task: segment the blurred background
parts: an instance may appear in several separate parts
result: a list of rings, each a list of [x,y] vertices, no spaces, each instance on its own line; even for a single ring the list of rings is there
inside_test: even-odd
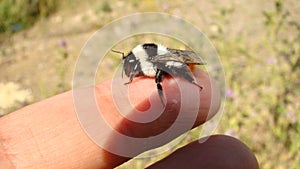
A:
[[[166,12],[180,17],[195,25],[206,34],[216,48],[218,52],[225,71],[226,85],[226,100],[224,112],[216,133],[224,133],[239,139],[249,146],[256,156],[261,167],[265,169],[300,169],[300,78],[300,0],[247,0],[225,1],[209,0],[205,1],[188,0],[184,1],[136,0],[123,1],[113,0],[89,0],[83,1],[77,0],[53,1],[41,0],[0,0],[0,116],[4,115],[32,103],[71,89],[72,77],[76,61],[81,49],[90,36],[101,27],[117,18],[138,12]],[[139,158],[133,159],[118,168],[143,168],[171,153],[175,148],[162,147],[167,150],[164,154],[147,159]],[[104,80],[109,78],[109,72],[121,61],[117,55],[105,63],[105,70],[101,70],[100,79]],[[176,148],[184,145],[198,138],[201,127],[189,132]]]

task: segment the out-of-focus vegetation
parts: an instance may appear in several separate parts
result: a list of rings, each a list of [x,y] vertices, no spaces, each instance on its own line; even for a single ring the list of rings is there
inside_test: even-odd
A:
[[[238,138],[247,144],[255,154],[262,169],[300,169],[300,77],[300,12],[300,4],[297,0],[249,1],[231,1],[223,4],[213,0],[208,2],[188,1],[180,1],[164,2],[152,0],[139,1],[133,0],[124,2],[115,0],[107,1],[98,1],[88,0],[87,2],[73,1],[64,2],[64,7],[57,1],[32,0],[24,1],[2,0],[0,4],[0,32],[5,33],[25,28],[24,35],[15,35],[8,38],[9,43],[4,43],[0,48],[0,83],[8,84],[12,81],[31,89],[34,98],[30,102],[42,99],[69,89],[73,68],[80,49],[84,44],[78,42],[87,40],[90,35],[100,27],[117,18],[135,12],[161,11],[180,16],[190,21],[204,31],[218,51],[219,55],[224,67],[227,88],[226,93],[227,98],[223,116],[216,133],[226,133]],[[149,159],[134,159],[118,168],[141,168],[163,157],[162,156]],[[59,7],[61,7],[53,17],[49,17],[49,25],[33,26],[34,32],[30,32],[30,28],[37,19],[49,15]],[[182,145],[199,138],[200,128],[196,128],[190,132],[180,145]],[[114,68],[119,59],[103,64],[109,70],[100,70],[103,77]],[[21,106],[28,104],[28,100],[18,101],[17,106],[6,110],[0,110],[4,114]],[[5,85],[0,85],[0,100],[2,91]],[[24,62],[28,63],[29,67],[22,68]],[[34,41],[43,38],[45,42],[38,41]],[[132,47],[137,43],[144,43],[134,41]],[[37,52],[40,48],[46,51]],[[50,26],[52,30],[44,28]],[[26,40],[27,34],[31,37]],[[29,74],[38,71],[35,75]],[[31,66],[35,66],[33,71]]]
[[[230,41],[226,37],[226,33],[220,33],[216,36],[214,41],[221,57],[223,62],[228,86],[227,93],[227,101],[223,120],[220,125],[220,131],[224,132],[229,131],[238,137],[242,140],[247,140],[247,143],[255,153],[260,163],[262,168],[291,168],[295,169],[300,167],[300,106],[299,102],[300,96],[300,19],[291,17],[293,13],[287,9],[283,1],[278,0],[273,2],[273,8],[264,10],[261,14],[264,27],[261,41],[254,42],[250,48],[246,37],[239,37]],[[228,27],[225,22],[220,29]],[[223,17],[227,18],[225,11]]]
[[[58,1],[56,0],[20,0],[1,0],[0,3],[0,33],[4,32],[9,33],[21,30],[31,26],[41,17],[45,17],[54,12],[57,8]]]

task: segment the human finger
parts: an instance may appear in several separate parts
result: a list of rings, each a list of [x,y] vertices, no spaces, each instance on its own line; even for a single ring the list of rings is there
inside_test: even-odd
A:
[[[167,157],[156,163],[148,167],[147,169],[158,168],[166,168],[179,169],[183,168],[198,169],[259,169],[258,163],[254,155],[246,145],[240,141],[232,137],[223,135],[214,135],[207,138],[202,138],[207,141],[201,143],[197,140],[177,150]]]

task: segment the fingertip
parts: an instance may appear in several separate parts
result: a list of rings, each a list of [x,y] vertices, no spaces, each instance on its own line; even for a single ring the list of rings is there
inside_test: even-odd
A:
[[[165,107],[162,106],[156,86],[155,82],[153,78],[140,77],[136,77],[130,84],[124,85],[125,80],[119,78],[108,81],[97,86],[96,93],[99,108],[103,116],[113,130],[117,131],[119,134],[110,133],[104,144],[112,149],[118,149],[122,148],[124,152],[128,152],[130,158],[146,150],[163,145],[168,142],[194,127],[203,123],[217,112],[216,107],[213,113],[208,116],[211,108],[212,100],[212,82],[206,72],[195,69],[195,77],[197,83],[203,86],[203,90],[200,90],[199,87],[183,79],[177,77],[165,79],[162,84],[163,88],[163,92],[167,99],[167,103]],[[118,136],[120,134],[130,138],[152,138],[162,134],[172,127],[175,121],[177,122],[174,129],[168,131],[166,135],[157,140],[149,142],[143,142],[142,146],[137,143],[133,145],[135,146],[134,152],[127,142]],[[181,93],[185,94],[185,98],[182,100]],[[186,88],[182,91],[179,86]],[[183,117],[178,120],[179,114]]]
[[[191,143],[177,150],[173,153],[164,159],[150,166],[148,169],[157,168],[185,168],[187,160],[189,164],[189,168],[221,169],[259,169],[259,165],[255,156],[245,144],[235,138],[223,135],[215,135],[202,139],[207,139],[204,143],[200,143],[197,141]]]
[[[220,91],[214,79],[210,77],[210,75],[206,72],[198,68],[196,68],[193,72],[196,81],[201,87],[202,85],[202,90],[200,90],[200,99],[199,116],[196,123],[195,122],[195,126],[197,126],[209,120],[218,113],[219,110],[221,105],[221,96]]]
[[[166,99],[166,105],[163,106],[153,78],[141,77],[136,77],[131,83],[124,85],[125,80],[117,79],[103,83],[105,91],[98,89],[98,96],[99,108],[104,107],[101,112],[105,113],[109,116],[114,116],[108,120],[116,120],[115,117],[119,117],[117,121],[126,121],[126,127],[134,126],[134,131],[140,129],[140,127],[146,126],[151,127],[151,124],[156,125],[151,129],[147,128],[148,132],[141,130],[143,133],[143,137],[148,135],[146,133],[153,135],[159,127],[159,132],[157,134],[169,128],[176,119],[179,113],[184,113],[187,119],[192,118],[194,111],[198,114],[194,122],[194,127],[199,125],[210,119],[212,117],[217,113],[220,105],[220,98],[218,90],[214,82],[209,77],[207,73],[199,69],[195,69],[195,78],[198,84],[204,87],[201,91],[198,86],[197,86],[183,79],[177,77],[171,78],[166,78],[163,82],[163,93]],[[136,121],[132,119],[137,119],[150,119],[147,121]],[[125,119],[130,117],[133,118],[131,119]],[[112,97],[117,96],[117,99]],[[154,117],[158,117],[155,120]],[[117,128],[123,128],[122,126]],[[133,131],[132,129],[128,131]]]

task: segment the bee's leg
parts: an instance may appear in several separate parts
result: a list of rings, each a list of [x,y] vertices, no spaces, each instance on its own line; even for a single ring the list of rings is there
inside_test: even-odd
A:
[[[200,88],[200,92],[203,88],[203,86],[201,86],[195,82],[195,81],[191,76],[191,80],[190,78],[184,78],[193,84]]]
[[[181,71],[183,70],[178,70],[176,73],[177,75],[185,79],[191,83],[199,87],[201,91],[203,88],[203,87],[196,83],[194,78],[191,76],[187,70]]]
[[[131,72],[133,73],[130,73],[129,81],[123,84],[125,84],[126,85],[132,82],[134,75],[135,77],[135,72]]]
[[[203,86],[201,86],[194,81],[190,82],[192,83],[200,88],[200,92],[203,88]]]
[[[160,83],[161,83],[163,79],[164,73],[163,71],[158,69],[156,73],[155,79],[156,85],[157,83],[157,88],[160,99],[163,105],[164,107],[165,105],[163,98],[164,99],[163,89]]]
[[[138,64],[136,64],[131,72],[129,77],[129,81],[123,84],[125,84],[126,85],[132,82],[133,79],[137,72],[138,66],[139,68]]]

